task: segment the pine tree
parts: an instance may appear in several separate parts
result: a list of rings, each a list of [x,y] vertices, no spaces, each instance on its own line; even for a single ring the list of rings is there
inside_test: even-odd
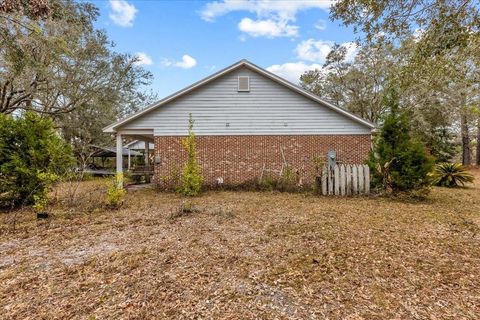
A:
[[[411,131],[408,119],[405,113],[401,112],[399,109],[397,93],[391,89],[385,99],[385,104],[391,110],[389,114],[385,119],[380,129],[380,133],[370,154],[368,164],[372,171],[373,177],[372,181],[374,185],[388,192],[396,192],[420,189],[428,185],[427,175],[431,171],[433,164],[433,160],[424,147],[419,141],[411,137]]]
[[[58,134],[54,127],[53,121],[31,112],[27,112],[19,117],[12,117],[0,113],[0,207],[11,207],[24,205],[46,203],[48,191],[54,182],[71,169],[75,162],[70,147]]]

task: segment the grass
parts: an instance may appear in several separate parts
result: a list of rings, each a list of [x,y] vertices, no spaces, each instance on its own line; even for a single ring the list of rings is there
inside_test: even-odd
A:
[[[83,182],[73,203],[66,200],[65,185],[56,191],[56,203],[51,210],[55,216],[48,222],[35,220],[32,212],[27,209],[16,213],[17,220],[13,231],[13,213],[0,215],[0,317],[8,319],[52,318],[100,319],[138,318],[178,318],[381,319],[478,319],[480,306],[480,170],[475,170],[476,185],[460,189],[434,188],[427,202],[409,203],[381,198],[353,198],[321,197],[303,194],[244,192],[209,192],[192,200],[193,213],[176,215],[182,199],[175,195],[146,190],[128,191],[125,205],[118,210],[107,211],[102,204],[106,188],[104,182],[96,180]]]

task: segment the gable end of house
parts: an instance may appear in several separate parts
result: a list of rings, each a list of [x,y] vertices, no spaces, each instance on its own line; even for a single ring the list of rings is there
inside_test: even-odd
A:
[[[245,60],[242,60],[234,64],[132,115],[105,128],[104,132],[115,132],[123,130],[153,130],[154,135],[168,135],[173,136],[186,134],[188,115],[192,114],[195,121],[195,130],[198,135],[252,135],[269,134],[273,135],[304,134],[367,134],[374,128],[373,124],[347,111],[322,100],[317,96]]]

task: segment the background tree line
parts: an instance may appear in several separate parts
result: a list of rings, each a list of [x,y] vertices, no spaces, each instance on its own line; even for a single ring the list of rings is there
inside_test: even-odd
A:
[[[19,116],[28,111],[33,112],[52,119],[64,138],[70,143],[80,163],[84,164],[92,152],[91,145],[106,145],[111,143],[109,136],[102,133],[101,129],[121,117],[139,109],[153,100],[156,96],[145,89],[152,81],[152,75],[137,64],[138,58],[129,54],[115,52],[114,43],[109,40],[104,30],[98,30],[93,26],[99,14],[98,10],[92,3],[69,0],[2,0],[0,6],[0,113]]]
[[[52,183],[71,172],[75,166],[85,166],[93,151],[92,145],[110,145],[112,141],[110,136],[102,132],[103,127],[151,102],[156,96],[145,89],[152,81],[152,75],[137,64],[138,57],[116,52],[114,43],[109,40],[104,30],[95,29],[94,24],[99,14],[98,10],[92,3],[69,0],[0,0],[0,207],[11,207],[32,203],[41,208],[47,201],[47,193]]]
[[[339,0],[332,6],[331,18],[340,20],[347,25],[352,25],[359,36],[358,42],[359,50],[353,61],[347,61],[345,47],[335,46],[328,56],[322,69],[309,71],[301,76],[301,86],[374,123],[380,124],[391,111],[385,98],[393,87],[397,93],[401,110],[407,115],[412,129],[412,134],[423,142],[438,161],[448,161],[458,155],[457,141],[460,140],[462,162],[467,165],[474,163],[480,164],[480,118],[479,69],[480,65],[479,2],[467,0],[408,0],[398,1],[380,0],[376,1],[350,0]],[[472,159],[472,145],[476,139],[476,160]]]

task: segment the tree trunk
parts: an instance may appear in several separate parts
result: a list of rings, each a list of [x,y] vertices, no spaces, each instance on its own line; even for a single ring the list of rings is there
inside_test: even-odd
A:
[[[461,125],[462,147],[462,164],[465,165],[470,165],[471,163],[470,142],[469,129],[468,124],[468,120],[466,115],[462,115],[461,118]]]
[[[480,165],[480,117],[478,117],[477,122],[477,129],[476,146],[476,159],[475,163],[476,165]]]

